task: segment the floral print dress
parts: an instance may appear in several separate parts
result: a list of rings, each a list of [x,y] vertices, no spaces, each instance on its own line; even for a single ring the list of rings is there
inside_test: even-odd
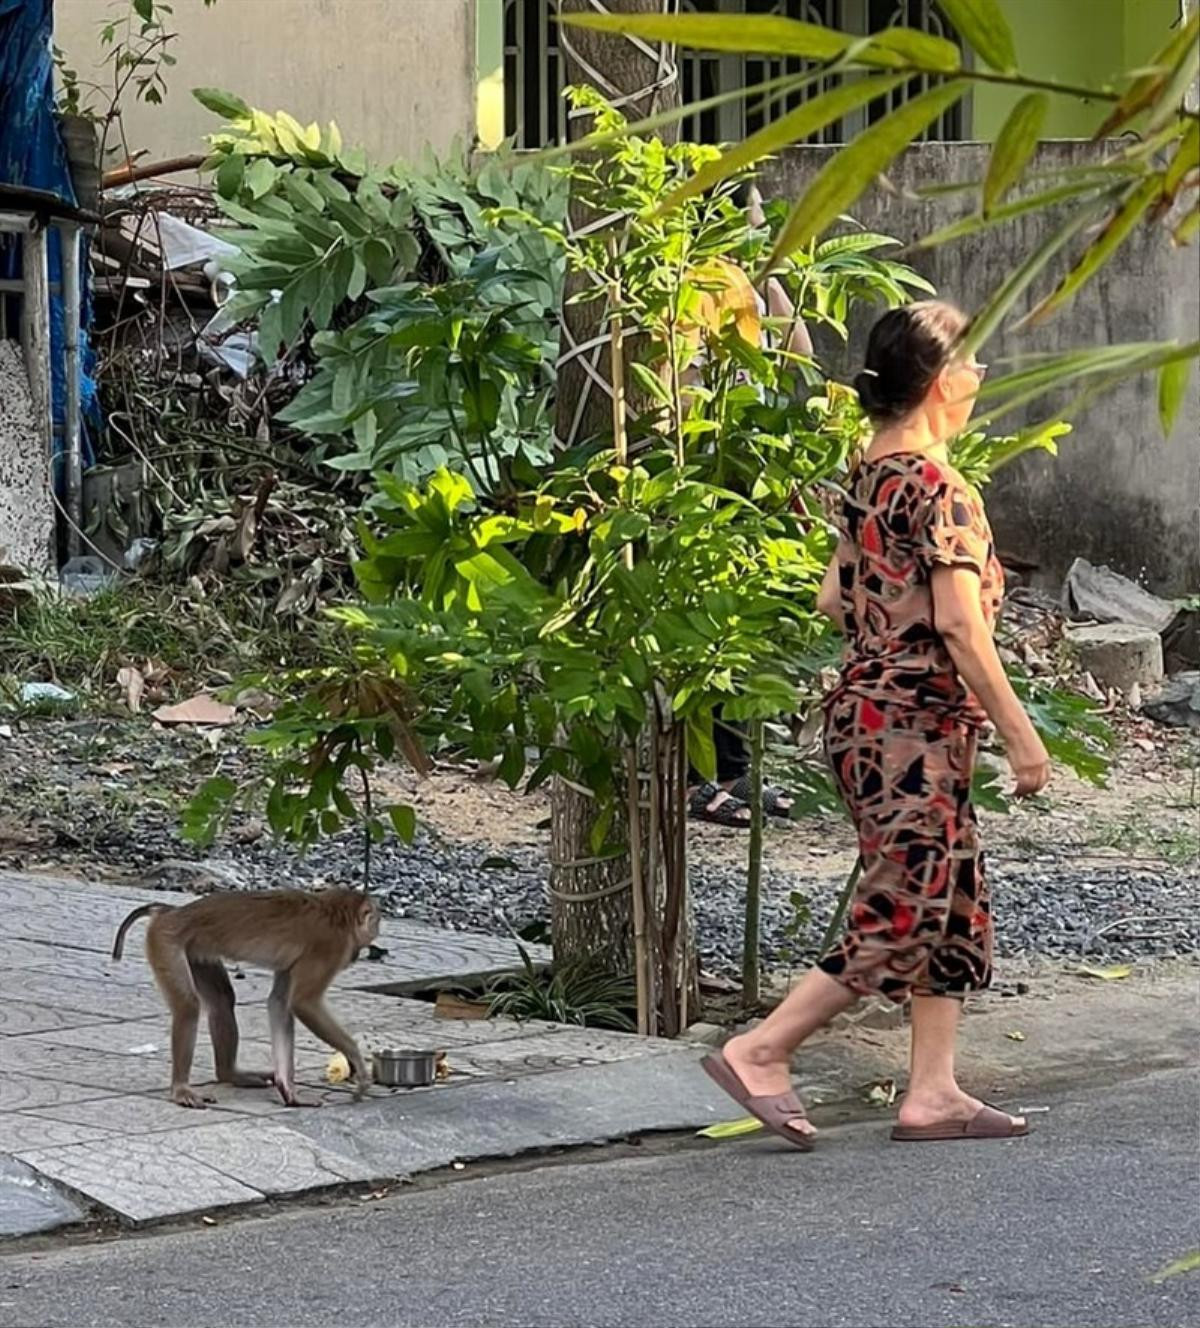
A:
[[[961,996],[990,984],[993,928],[990,901],[970,789],[979,727],[987,718],[960,678],[934,622],[931,576],[937,566],[969,568],[979,576],[985,618],[993,625],[1003,597],[1004,581],[980,495],[950,465],[921,454],[905,452],[861,463],[851,477],[843,508],[838,555],[841,604],[848,639],[840,681],[825,703],[825,750],[858,832],[861,873],[842,940],[819,961],[822,969],[861,995],[876,994],[901,1002],[914,992]]]

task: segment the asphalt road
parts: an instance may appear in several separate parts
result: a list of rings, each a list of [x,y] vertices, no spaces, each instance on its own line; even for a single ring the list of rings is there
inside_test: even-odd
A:
[[[1200,1270],[1153,1283],[1152,1274],[1200,1246],[1198,1075],[1190,1071],[1163,1073],[1111,1088],[1093,1084],[1036,1117],[1037,1133],[1021,1141],[891,1145],[883,1121],[827,1131],[814,1155],[785,1152],[757,1138],[644,1157],[487,1176],[371,1202],[360,1201],[105,1243],[0,1255],[0,1326],[211,1324],[229,1328],[322,1325],[604,1325],[856,1328],[1189,1328],[1200,1323]]]

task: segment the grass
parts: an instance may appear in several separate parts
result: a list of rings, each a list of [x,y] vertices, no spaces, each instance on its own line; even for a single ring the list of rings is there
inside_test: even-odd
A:
[[[1131,811],[1128,815],[1112,821],[1100,823],[1089,837],[1089,847],[1115,849],[1159,859],[1175,867],[1200,862],[1200,830],[1182,826],[1165,826],[1153,822],[1147,809]]]
[[[313,664],[331,655],[337,628],[323,619],[283,620],[248,595],[239,593],[210,598],[192,598],[179,588],[130,581],[81,601],[49,592],[0,613],[0,701],[16,705],[22,683],[34,681],[55,682],[94,703],[120,699],[115,679],[121,667],[156,661],[169,673],[168,690],[175,695],[186,695],[200,687],[221,687],[247,672]]]

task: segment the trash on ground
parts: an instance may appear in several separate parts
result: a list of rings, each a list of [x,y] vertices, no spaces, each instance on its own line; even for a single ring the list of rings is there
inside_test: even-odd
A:
[[[336,1052],[330,1058],[325,1069],[325,1079],[332,1084],[338,1084],[348,1081],[350,1077],[350,1067],[346,1056],[341,1052]]]
[[[875,1107],[884,1108],[892,1106],[898,1097],[899,1091],[895,1080],[889,1079],[875,1081],[863,1087],[863,1097],[868,1104]]]
[[[1005,1037],[1010,1040],[1017,1042],[1022,1042],[1026,1040],[1026,1036],[1021,1030],[1011,1030],[1005,1033]]]
[[[51,682],[28,682],[21,687],[20,698],[22,704],[29,705],[43,704],[56,705],[72,704],[76,699],[76,693]]]
[[[754,1117],[746,1117],[739,1119],[716,1123],[697,1130],[697,1136],[715,1139],[722,1139],[733,1138],[751,1134],[763,1129],[763,1123]]]
[[[236,708],[217,701],[206,693],[199,693],[187,700],[173,705],[161,706],[153,712],[153,718],[159,723],[165,725],[189,724],[211,726],[230,726],[236,722]]]
[[[1117,964],[1112,966],[1102,967],[1087,965],[1080,965],[1072,971],[1078,976],[1093,978],[1105,981],[1113,981],[1125,979],[1133,973],[1133,966],[1129,964]]]

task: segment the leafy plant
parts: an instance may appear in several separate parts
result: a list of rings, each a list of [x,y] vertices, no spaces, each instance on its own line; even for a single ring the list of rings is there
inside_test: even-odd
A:
[[[1192,9],[1147,65],[1127,71],[1113,84],[1095,87],[1026,75],[1020,70],[1013,35],[999,0],[942,0],[944,14],[978,57],[968,62],[955,42],[914,28],[896,26],[862,37],[819,24],[768,15],[564,13],[561,22],[622,37],[692,49],[753,54],[764,50],[804,59],[805,71],[741,91],[742,96],[803,97],[801,105],[731,149],[663,201],[664,210],[679,205],[692,189],[707,188],[839,119],[849,107],[882,96],[906,80],[919,78],[926,88],[832,154],[791,208],[765,266],[773,270],[818,239],[934,120],[967,96],[974,84],[995,84],[1024,91],[996,140],[985,178],[928,190],[956,189],[980,197],[976,214],[925,239],[926,246],[946,243],[1049,208],[1063,207],[1066,217],[975,313],[962,345],[967,353],[981,346],[1048,271],[1057,266],[1056,282],[1036,301],[1024,324],[1043,322],[1069,304],[1142,225],[1160,224],[1175,244],[1189,244],[1200,230],[1200,202],[1191,197],[1200,185],[1200,113],[1186,101],[1200,69],[1200,13]],[[1119,345],[1044,357],[1033,369],[1021,369],[987,383],[982,399],[999,415],[1066,383],[1079,382],[1084,400],[1135,373],[1159,372],[1163,424],[1168,430],[1182,397],[1183,365],[1200,355],[1200,341]],[[1096,138],[1136,129],[1134,140],[1113,156],[1086,166],[1033,175],[1028,169],[1050,98],[1082,99],[1111,109]],[[585,151],[604,143],[612,130],[601,127],[566,150]],[[688,114],[684,106],[631,126],[635,133]],[[1032,187],[1017,198],[1004,202],[1022,182]]]
[[[558,965],[544,971],[536,967],[525,947],[518,944],[522,967],[521,972],[500,977],[490,982],[485,996],[491,1017],[503,1016],[523,1020],[539,1020],[631,1032],[636,1029],[631,1015],[636,999],[631,977],[611,974],[587,960]]]

